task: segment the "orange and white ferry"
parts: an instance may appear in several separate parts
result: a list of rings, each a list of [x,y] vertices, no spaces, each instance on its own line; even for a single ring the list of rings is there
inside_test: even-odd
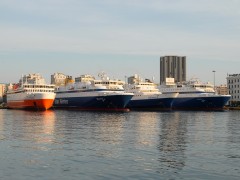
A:
[[[18,84],[14,84],[9,86],[7,93],[7,107],[13,109],[29,109],[42,110],[46,110],[52,107],[54,100],[56,95],[54,91],[55,85],[46,84],[46,83],[43,77],[39,74],[29,74],[24,76],[20,79],[20,80]]]

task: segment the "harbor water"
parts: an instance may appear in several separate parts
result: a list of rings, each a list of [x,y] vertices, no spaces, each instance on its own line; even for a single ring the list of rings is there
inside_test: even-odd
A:
[[[58,110],[51,110],[42,112],[0,109],[0,179],[9,180],[26,180],[47,179],[51,180],[92,179],[209,179],[240,179],[240,111],[206,112],[201,111],[145,112],[134,111],[122,113],[106,112],[89,112]]]

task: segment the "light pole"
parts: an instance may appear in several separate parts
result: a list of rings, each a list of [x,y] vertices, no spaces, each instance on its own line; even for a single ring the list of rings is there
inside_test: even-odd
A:
[[[214,92],[215,90],[215,72],[217,71],[214,70],[212,71],[214,75]]]

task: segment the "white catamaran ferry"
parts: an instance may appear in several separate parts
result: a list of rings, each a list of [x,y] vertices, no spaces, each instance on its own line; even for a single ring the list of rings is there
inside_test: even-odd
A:
[[[68,82],[67,81],[65,86],[61,86],[56,88],[56,98],[54,104],[54,108],[64,108],[73,109],[86,110],[109,111],[126,111],[130,110],[126,107],[133,95],[132,93],[126,93],[123,88],[123,81],[119,80],[113,80],[108,77],[103,73],[98,76],[102,79],[95,79],[95,77],[90,75],[82,75],[79,77],[75,78],[75,82],[72,81]]]
[[[150,80],[148,79],[143,80],[139,75],[135,74],[134,76],[128,78],[128,84],[125,85],[125,90],[130,93],[134,93],[134,95],[130,102],[129,102],[127,106],[131,109],[153,110],[169,110],[172,108],[172,104],[174,100],[178,95],[178,93],[174,92],[173,93],[163,94],[157,89],[157,85]]]
[[[166,78],[166,83],[159,86],[159,90],[164,94],[172,93],[174,92],[179,93],[178,97],[174,100],[173,105],[173,109],[188,110],[220,110],[224,109],[224,107],[230,99],[232,97],[229,95],[220,95],[215,92],[214,87],[211,83],[203,83],[197,79],[192,79],[189,81],[180,83],[176,83],[174,82],[174,78]]]

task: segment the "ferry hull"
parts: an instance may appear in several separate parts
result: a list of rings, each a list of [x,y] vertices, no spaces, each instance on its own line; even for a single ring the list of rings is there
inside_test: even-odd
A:
[[[130,100],[133,96],[134,95],[116,95],[96,96],[92,96],[70,97],[58,96],[58,94],[54,102],[54,108],[76,109],[80,110],[105,111],[127,111],[129,110],[126,106]]]
[[[135,110],[171,110],[172,106],[172,105],[174,98],[162,98],[160,99],[143,99],[135,100],[131,100],[127,106],[129,108]]]
[[[219,96],[201,97],[177,97],[173,102],[172,108],[176,110],[224,110],[224,107],[230,99],[231,96],[223,96],[217,95]]]
[[[10,109],[23,109],[40,110],[46,110],[50,109],[53,105],[55,97],[55,93],[43,93],[31,94],[27,94],[23,92],[24,93],[12,94],[7,95],[7,107]]]
[[[11,101],[7,103],[7,107],[11,109],[25,109],[42,110],[47,110],[52,107],[54,100],[55,99],[35,99],[31,100],[17,101]]]

